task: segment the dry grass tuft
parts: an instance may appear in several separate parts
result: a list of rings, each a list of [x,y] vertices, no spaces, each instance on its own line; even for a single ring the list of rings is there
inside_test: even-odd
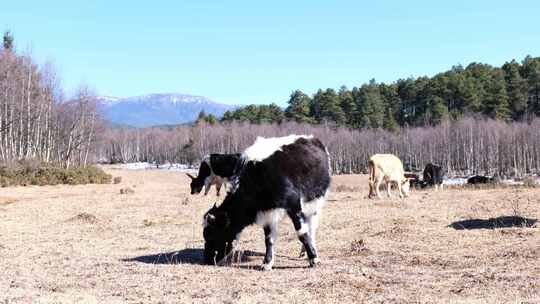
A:
[[[536,180],[534,177],[529,177],[531,176],[524,178],[523,182],[525,187],[531,187],[533,188],[538,187],[538,183],[537,185]]]
[[[367,248],[363,239],[358,239],[360,240],[355,240],[351,241],[349,250],[349,254],[352,255],[366,255],[370,253],[370,250]]]
[[[135,191],[129,187],[124,187],[126,188],[121,188],[120,190],[120,194],[131,194],[135,193]]]
[[[143,221],[143,225],[147,227],[155,225],[155,221],[154,223],[153,221],[148,219],[144,219]]]
[[[83,213],[78,214],[75,216],[69,219],[68,218],[68,222],[78,222],[89,223],[93,224],[98,222],[98,221],[97,217],[91,214],[83,212]]]
[[[345,185],[338,185],[332,190],[335,192],[353,192],[357,191],[358,187],[356,187]]]
[[[112,176],[106,173],[102,169],[93,166],[73,168],[67,169],[59,167],[55,167],[48,164],[42,164],[34,160],[25,160],[7,164],[0,163],[0,187],[37,185],[39,186],[65,184],[73,185],[86,184],[107,184],[111,182]]]

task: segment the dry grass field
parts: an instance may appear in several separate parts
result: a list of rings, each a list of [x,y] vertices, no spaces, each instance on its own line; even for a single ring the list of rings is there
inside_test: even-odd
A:
[[[405,200],[397,199],[367,200],[366,175],[334,176],[331,195],[325,208],[318,234],[318,244],[322,265],[311,270],[306,260],[298,257],[300,246],[289,219],[282,222],[277,243],[275,269],[269,272],[258,271],[264,249],[263,230],[256,226],[245,229],[239,248],[241,254],[229,265],[220,267],[202,265],[202,215],[217,200],[213,191],[206,197],[189,195],[188,178],[179,172],[156,171],[125,171],[108,169],[109,173],[123,178],[119,184],[101,185],[0,188],[0,303],[314,303],[540,303],[540,222],[540,189],[446,189],[442,191],[415,191]],[[524,222],[510,216],[520,216],[531,220]],[[120,189],[133,189],[122,195]]]

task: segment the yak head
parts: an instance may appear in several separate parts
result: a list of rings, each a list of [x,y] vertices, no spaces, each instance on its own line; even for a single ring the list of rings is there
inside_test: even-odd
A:
[[[191,178],[190,189],[191,187],[191,194],[197,194],[201,192],[203,187],[205,184],[205,180],[204,178],[200,178],[200,176],[196,177],[195,177],[188,173],[186,173],[187,176]]]
[[[203,219],[203,234],[205,242],[204,251],[204,255],[205,263],[212,265],[216,264],[229,254],[233,248],[233,242],[234,236],[232,235],[231,222],[230,217],[227,212],[219,209],[215,204],[211,209],[206,212]]]
[[[207,161],[203,161],[200,166],[198,172],[197,177],[192,176],[191,174],[187,173],[186,174],[191,180],[190,186],[191,188],[191,194],[197,194],[201,192],[203,187],[204,187],[206,179],[212,174],[212,171],[210,166]]]

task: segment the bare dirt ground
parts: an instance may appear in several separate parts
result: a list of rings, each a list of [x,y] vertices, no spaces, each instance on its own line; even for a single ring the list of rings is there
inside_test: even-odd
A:
[[[311,270],[306,260],[298,257],[300,246],[289,219],[282,221],[276,249],[277,256],[274,270],[267,272],[258,271],[264,249],[263,230],[255,226],[244,230],[240,247],[244,255],[228,266],[219,267],[202,265],[202,215],[217,200],[213,191],[206,197],[189,195],[188,178],[177,172],[108,170],[114,176],[122,176],[122,183],[114,185],[59,186],[0,188],[0,303],[96,303],[374,303],[540,303],[540,224],[533,221],[540,218],[540,189],[511,189],[416,191],[408,199],[367,200],[366,176],[334,176],[331,196],[325,208],[318,234],[318,246],[323,265]],[[509,217],[515,214],[531,220],[525,221]],[[135,193],[119,194],[129,186]]]

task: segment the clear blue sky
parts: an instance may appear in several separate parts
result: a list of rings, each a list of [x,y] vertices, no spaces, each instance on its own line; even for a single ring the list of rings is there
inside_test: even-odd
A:
[[[0,7],[0,24],[14,33],[18,50],[31,49],[39,62],[53,58],[68,94],[81,83],[87,84],[102,95],[125,96],[170,92],[187,93],[206,96],[221,102],[239,104],[275,102],[283,106],[293,89],[301,89],[310,94],[319,88],[360,85],[374,78],[378,81],[388,82],[411,76],[432,75],[459,63],[464,65],[476,61],[497,65],[513,58],[520,60],[526,55],[540,56],[540,1],[252,1],[83,1],[36,1],[6,1]]]

